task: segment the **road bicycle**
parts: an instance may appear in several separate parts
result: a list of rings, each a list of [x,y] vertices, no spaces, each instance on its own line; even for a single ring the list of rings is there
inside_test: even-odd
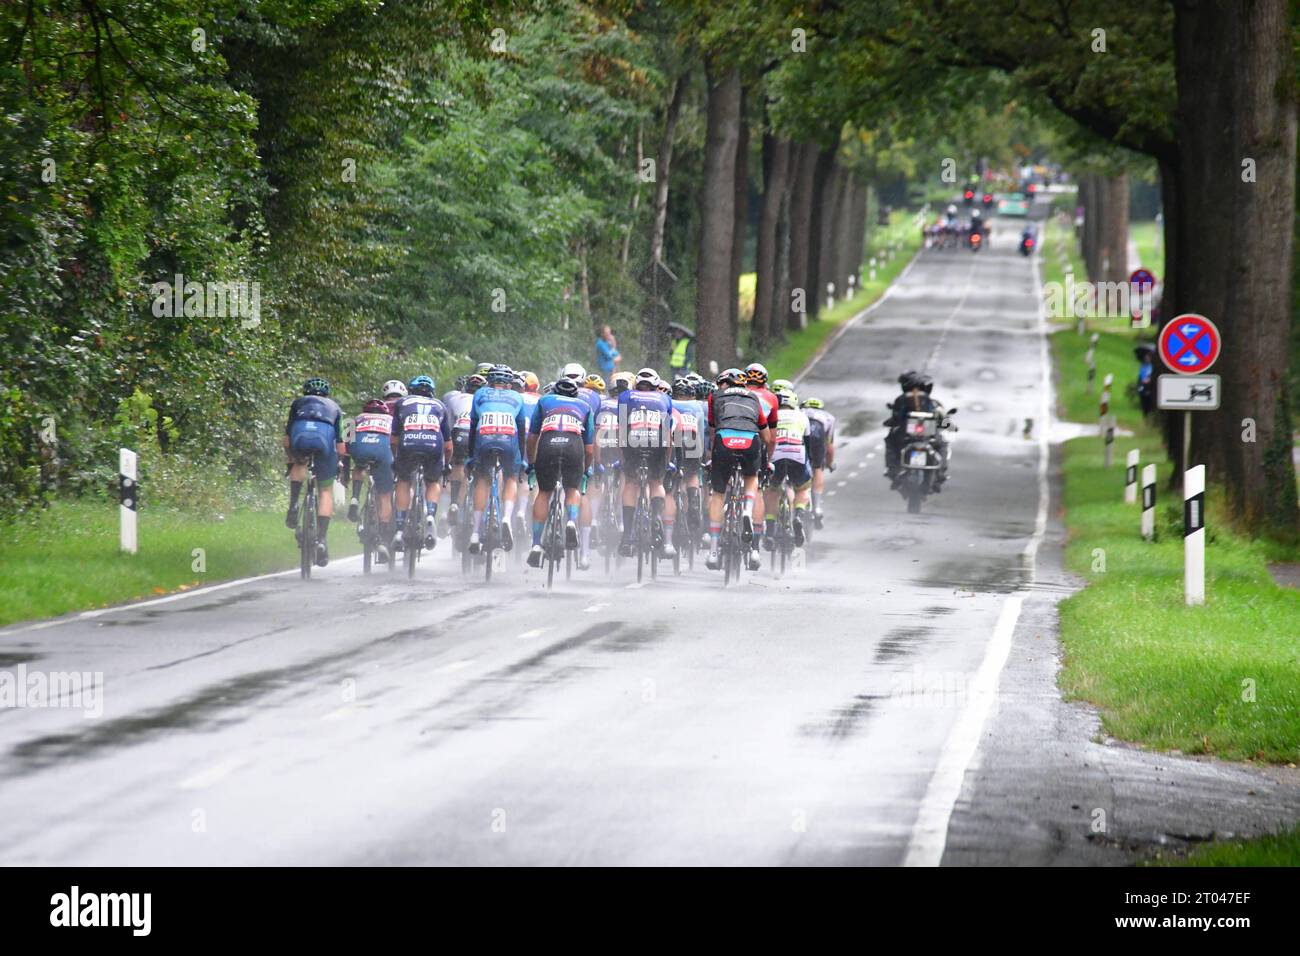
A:
[[[655,523],[652,518],[649,490],[649,465],[643,461],[637,467],[637,479],[639,487],[633,525],[634,543],[637,565],[637,582],[643,581],[645,565],[649,563],[651,579],[657,579],[658,552]]]
[[[673,496],[676,519],[673,527],[672,542],[676,553],[673,559],[674,574],[680,575],[683,555],[685,555],[688,569],[693,569],[695,552],[699,540],[698,521],[689,506],[684,476],[679,474],[674,478]]]
[[[493,570],[493,551],[501,546],[501,520],[503,512],[501,497],[502,483],[504,479],[500,453],[496,451],[490,452],[492,465],[487,501],[484,515],[480,546],[485,568],[485,582],[490,583]]]
[[[360,520],[357,526],[357,533],[362,546],[363,564],[363,573],[370,574],[380,546],[392,544],[382,541],[382,529],[378,511],[378,501],[375,490],[371,463],[361,464],[357,463],[355,467],[363,468],[365,472],[364,499],[360,512]],[[390,554],[387,564],[390,574],[395,570],[395,562]]]
[[[783,476],[780,486],[775,527],[775,539],[771,557],[771,565],[773,572],[778,576],[783,576],[793,553],[794,541],[792,497],[793,489],[788,476]]]
[[[741,571],[748,558],[746,544],[743,539],[743,513],[745,497],[745,484],[740,462],[733,465],[726,488],[722,529],[720,533],[719,548],[724,576],[724,586],[739,580]]]
[[[308,464],[307,476],[303,491],[303,500],[296,534],[300,550],[300,572],[303,580],[310,579],[316,555],[317,486],[314,474],[315,454]]]
[[[413,578],[423,548],[425,517],[425,481],[422,462],[417,462],[411,481],[411,500],[403,533],[403,541],[405,552],[405,562],[408,578]]]
[[[601,482],[603,488],[599,520],[598,547],[604,561],[605,572],[607,576],[611,574],[614,563],[617,558],[618,543],[621,536],[621,473],[617,465],[609,465]]]
[[[565,581],[571,580],[573,565],[573,550],[567,546],[566,535],[566,490],[563,484],[561,464],[557,457],[556,470],[556,482],[550,496],[547,516],[542,535],[543,557],[547,567],[547,588],[553,587],[554,574],[561,561],[565,562]]]

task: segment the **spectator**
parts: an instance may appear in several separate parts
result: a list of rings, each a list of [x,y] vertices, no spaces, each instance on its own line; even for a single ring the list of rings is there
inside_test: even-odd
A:
[[[621,356],[617,348],[617,342],[610,326],[603,325],[596,340],[597,364],[603,377],[607,380],[617,371]]]
[[[694,364],[694,334],[688,329],[674,322],[668,326],[672,341],[671,345],[669,362],[671,374],[675,377],[684,374],[692,369]]]

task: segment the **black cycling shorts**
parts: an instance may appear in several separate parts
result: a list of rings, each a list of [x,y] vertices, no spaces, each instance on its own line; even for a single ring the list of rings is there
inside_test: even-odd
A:
[[[720,494],[725,493],[728,481],[736,461],[740,463],[743,476],[752,477],[758,473],[760,458],[760,449],[766,447],[757,433],[747,448],[728,447],[726,439],[714,439],[710,476],[710,484],[713,491]]]
[[[638,469],[643,463],[647,466],[650,483],[662,481],[666,471],[669,448],[637,448],[625,447],[620,450],[624,481],[636,482]]]
[[[394,468],[397,479],[404,481],[411,481],[417,464],[422,464],[426,484],[441,480],[444,463],[444,452],[441,444],[435,448],[413,447],[398,447]]]
[[[810,433],[808,443],[808,455],[810,464],[813,469],[822,469],[826,467],[826,453],[827,447],[824,435],[814,435]]]
[[[783,480],[788,477],[793,487],[798,489],[810,482],[812,478],[811,466],[805,462],[799,462],[792,459],[783,459],[774,462],[774,469],[770,482],[770,487],[779,488]]]
[[[555,489],[557,478],[561,478],[566,489],[580,489],[585,466],[584,447],[578,435],[556,434],[543,435],[538,444],[534,464],[538,488],[545,493],[550,493]]]

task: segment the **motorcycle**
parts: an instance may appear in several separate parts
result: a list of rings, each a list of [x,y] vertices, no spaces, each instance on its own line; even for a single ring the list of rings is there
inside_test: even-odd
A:
[[[978,252],[983,244],[983,238],[981,232],[971,232],[969,235],[969,243],[972,253]]]
[[[1032,255],[1035,245],[1035,241],[1032,236],[1024,235],[1021,240],[1019,250],[1022,255],[1027,257]]]
[[[951,439],[941,445],[938,439],[940,429],[956,430],[948,418],[957,412],[957,408],[952,408],[942,417],[933,412],[909,411],[904,428],[904,443],[900,451],[899,466],[901,473],[897,488],[906,501],[908,514],[920,514],[924,498],[936,489],[951,459]]]

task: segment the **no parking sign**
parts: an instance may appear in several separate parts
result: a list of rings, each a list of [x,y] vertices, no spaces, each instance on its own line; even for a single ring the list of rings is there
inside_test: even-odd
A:
[[[1180,374],[1198,374],[1207,371],[1218,359],[1221,348],[1221,338],[1217,327],[1206,317],[1192,312],[1177,316],[1163,327],[1157,345],[1161,359],[1168,368]]]

